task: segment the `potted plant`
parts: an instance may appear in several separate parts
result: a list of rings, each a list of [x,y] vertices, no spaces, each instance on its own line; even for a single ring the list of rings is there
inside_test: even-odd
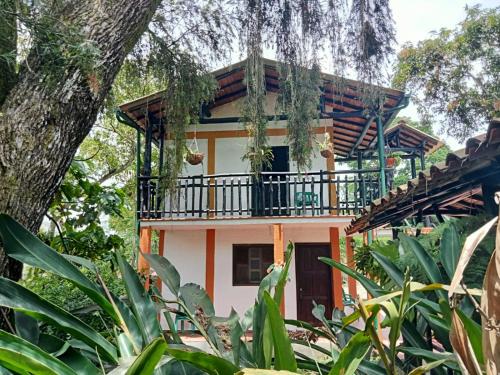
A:
[[[200,152],[197,147],[194,149],[187,147],[186,151],[185,160],[191,165],[197,165],[201,163],[203,161],[204,157],[204,153]]]
[[[330,158],[333,156],[334,152],[334,148],[330,138],[330,134],[326,131],[324,134],[324,139],[322,142],[318,142],[318,144],[320,151],[321,156],[325,158]]]
[[[391,154],[386,157],[386,167],[388,168],[392,168],[396,167],[399,163],[400,162],[400,158],[398,155],[394,154]]]

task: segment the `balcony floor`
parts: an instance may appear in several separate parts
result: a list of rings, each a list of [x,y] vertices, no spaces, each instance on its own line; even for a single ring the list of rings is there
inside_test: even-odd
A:
[[[289,227],[302,227],[306,226],[315,227],[346,227],[355,216],[349,215],[324,215],[322,216],[274,216],[252,217],[220,217],[207,219],[199,218],[180,218],[170,219],[166,218],[160,219],[141,219],[140,224],[141,227],[150,227],[154,229],[196,230],[199,229],[217,229],[230,228],[236,226],[246,226],[250,227],[266,226],[274,224],[283,224]]]

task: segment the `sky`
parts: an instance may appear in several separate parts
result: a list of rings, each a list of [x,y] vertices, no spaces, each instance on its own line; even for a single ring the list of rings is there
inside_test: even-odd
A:
[[[500,5],[500,0],[466,1],[468,0],[390,0],[390,2],[395,22],[398,46],[399,47],[407,41],[416,42],[429,37],[432,31],[436,31],[442,28],[454,28],[465,16],[465,6],[472,6],[478,4],[485,8],[489,8]],[[406,116],[418,119],[417,112],[415,106],[410,104],[408,108],[402,110],[399,114],[401,116]],[[454,150],[463,147],[463,144],[452,138],[440,135],[450,146]],[[435,130],[438,131],[439,125],[435,123]]]

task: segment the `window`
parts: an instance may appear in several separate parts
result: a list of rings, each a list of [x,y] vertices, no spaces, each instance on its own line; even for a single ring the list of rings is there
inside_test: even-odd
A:
[[[266,276],[268,267],[273,263],[273,245],[267,244],[251,244],[247,245],[233,245],[233,285],[237,286],[248,285],[259,285],[261,280]]]

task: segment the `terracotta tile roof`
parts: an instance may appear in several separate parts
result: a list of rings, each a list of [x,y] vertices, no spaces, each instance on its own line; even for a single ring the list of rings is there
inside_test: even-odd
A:
[[[334,83],[339,77],[323,73],[321,73],[323,97],[325,104],[333,112],[344,113],[364,111],[365,106],[361,98],[362,94],[360,88],[366,84],[352,80],[344,80],[344,87],[342,92],[338,92]],[[209,104],[209,108],[217,107],[236,100],[246,95],[245,70],[246,60],[240,62],[218,70],[212,73],[218,83],[219,89],[213,102]],[[333,142],[336,154],[343,156],[348,155],[363,131],[368,119],[356,115],[349,117],[331,119],[334,132]],[[125,113],[143,129],[146,125],[146,111],[150,112],[158,119],[162,117],[166,99],[162,91],[121,105],[119,109]],[[279,74],[276,61],[264,59],[265,81],[267,92],[278,92],[280,87],[279,80]],[[381,88],[385,96],[385,100],[383,106],[385,110],[390,110],[400,105],[406,100],[404,92],[389,88]],[[360,150],[367,149],[376,139],[376,121],[372,119],[359,145]],[[384,126],[390,123],[397,113],[384,113],[383,118]],[[204,124],[208,129],[210,124]]]
[[[389,147],[396,147],[396,144],[391,144],[390,136],[399,133],[399,139],[402,147],[418,147],[422,144],[426,154],[430,154],[439,148],[443,146],[443,143],[438,139],[409,125],[404,120],[400,120],[397,124],[386,129],[384,133],[386,139],[389,143]]]
[[[490,123],[487,133],[467,140],[465,148],[447,155],[445,162],[435,164],[427,170],[420,172],[417,178],[411,180],[405,185],[400,186],[390,191],[386,196],[372,202],[370,206],[364,208],[360,216],[354,219],[346,230],[347,234],[366,231],[387,224],[399,222],[406,218],[418,213],[423,215],[436,214],[459,216],[474,214],[483,210],[485,204],[482,192],[482,187],[484,183],[500,186],[500,119],[496,118]]]

